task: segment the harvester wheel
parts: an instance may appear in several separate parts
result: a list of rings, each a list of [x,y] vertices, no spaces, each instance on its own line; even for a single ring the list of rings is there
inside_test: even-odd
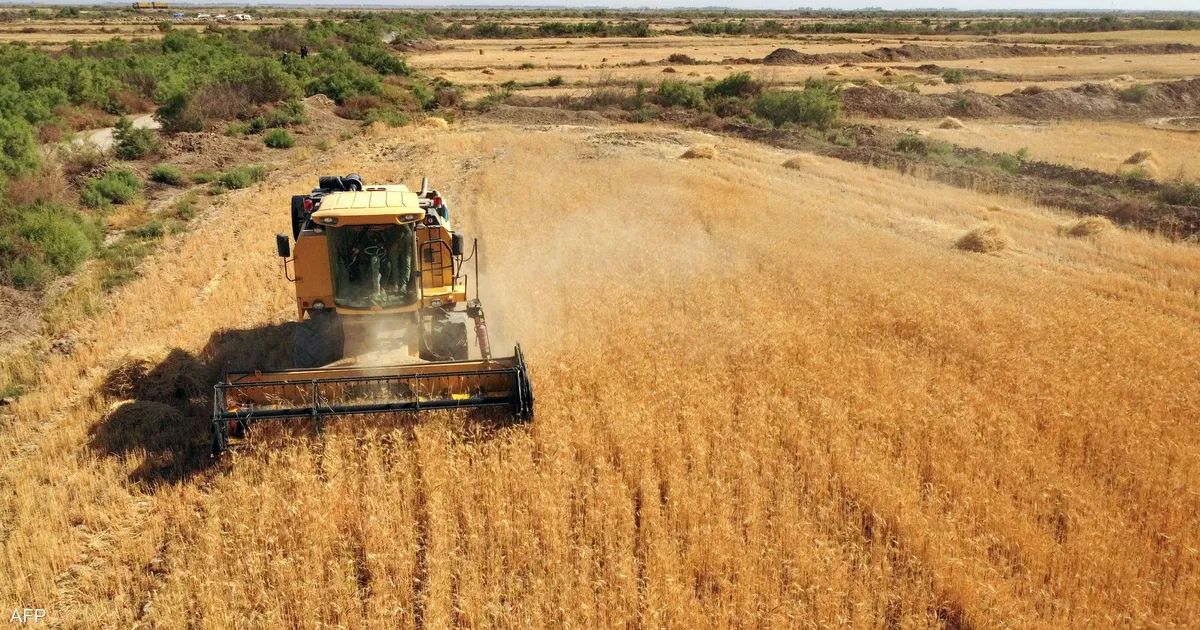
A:
[[[296,326],[294,334],[293,359],[296,368],[311,368],[320,367],[341,359],[343,352],[343,337],[340,324],[335,313],[313,313]]]

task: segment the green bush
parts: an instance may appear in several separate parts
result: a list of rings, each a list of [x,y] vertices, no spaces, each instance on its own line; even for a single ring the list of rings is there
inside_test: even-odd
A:
[[[117,122],[113,133],[115,141],[115,147],[114,152],[117,158],[124,160],[134,160],[142,158],[157,149],[159,142],[157,134],[154,129],[142,128],[135,128],[130,120],[122,115]]]
[[[272,110],[266,117],[266,121],[270,127],[284,127],[304,123],[308,120],[303,103],[298,100],[292,99],[283,102]]]
[[[669,79],[661,81],[657,93],[663,105],[670,107],[681,107],[691,109],[702,109],[706,104],[703,91],[700,87],[682,81]]]
[[[841,110],[841,101],[829,86],[814,84],[801,91],[766,90],[756,98],[751,109],[757,115],[769,121],[777,127],[786,124],[811,124],[823,129],[831,126],[839,117]]]
[[[380,122],[392,127],[398,127],[406,125],[410,122],[409,117],[402,112],[393,108],[376,108],[367,112],[363,125],[369,125],[375,122]]]
[[[38,206],[21,212],[16,232],[20,237],[40,250],[40,259],[59,275],[73,272],[85,260],[92,255],[100,239],[100,230],[94,225],[89,223],[76,211],[56,206]]]
[[[958,68],[950,68],[943,71],[941,75],[944,81],[949,84],[960,84],[966,82],[967,78],[966,72],[962,69]]]
[[[546,82],[547,86],[554,87],[560,86],[564,84],[564,78],[560,75],[556,75],[549,78]]]
[[[145,224],[134,228],[130,231],[135,237],[145,239],[156,239],[164,236],[165,230],[162,222],[158,220],[153,220]]]
[[[160,164],[153,168],[149,176],[152,181],[173,186],[179,186],[185,184],[186,180],[182,172],[176,166],[165,164]]]
[[[1192,181],[1178,180],[1165,184],[1160,193],[1160,198],[1164,203],[1187,206],[1200,207],[1200,183]]]
[[[743,97],[757,95],[762,89],[761,84],[753,79],[748,71],[732,74],[717,82],[706,87],[705,94],[710,99],[717,96],[732,97]]]
[[[10,176],[21,174],[34,170],[40,164],[40,155],[32,126],[24,120],[20,118],[0,116],[0,173]]]
[[[166,215],[167,218],[186,222],[192,220],[197,215],[197,195],[193,192],[189,192],[176,201],[174,205]]]
[[[49,266],[37,259],[26,258],[16,260],[8,267],[7,274],[10,282],[16,287],[29,289],[42,287],[52,277],[53,273]]]
[[[267,131],[263,140],[265,145],[271,148],[281,149],[290,148],[295,145],[295,140],[287,130],[282,128],[275,128]]]
[[[925,155],[929,152],[928,144],[922,139],[913,135],[905,135],[900,138],[896,145],[896,149],[901,152]]]
[[[1001,170],[1010,173],[1015,173],[1019,171],[1024,161],[1018,155],[1005,153],[1002,153],[996,156],[995,161],[996,166]]]
[[[142,187],[141,182],[133,172],[125,169],[112,169],[99,178],[92,178],[85,181],[80,191],[81,201],[85,206],[101,209],[106,209],[114,203],[121,204],[131,201],[136,198]]]
[[[156,111],[155,117],[164,132],[172,133],[185,132],[198,132],[204,130],[204,118],[193,104],[192,95],[187,91],[178,91],[170,94],[163,99]]]
[[[248,187],[252,184],[264,180],[267,174],[267,169],[262,166],[242,166],[234,169],[223,174],[216,178],[215,182],[220,186],[226,189],[240,189]]]

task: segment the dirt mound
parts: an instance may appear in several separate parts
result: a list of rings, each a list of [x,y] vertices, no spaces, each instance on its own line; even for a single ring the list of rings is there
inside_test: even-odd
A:
[[[805,54],[789,48],[777,49],[762,59],[761,63],[771,65],[798,64],[808,65],[912,61],[950,61],[971,59],[1056,56],[1072,56],[1116,54],[1182,54],[1200,52],[1200,46],[1184,44],[1159,44],[1111,46],[1107,47],[1085,46],[1058,47],[1037,45],[973,44],[950,46],[928,46],[921,44],[907,44],[897,47],[888,46],[865,51],[815,54]]]
[[[444,118],[433,116],[425,118],[422,122],[422,126],[431,128],[444,129],[449,127],[449,122]]]
[[[697,60],[686,54],[679,53],[675,53],[668,56],[666,61],[671,64],[690,65],[698,63]]]
[[[697,144],[688,148],[680,157],[684,159],[713,159],[718,155],[716,147],[710,144]]]
[[[957,240],[956,245],[959,249],[980,253],[991,253],[1003,250],[1011,245],[1011,240],[1001,226],[994,224],[984,224],[969,231]]]
[[[816,63],[810,60],[816,57],[815,55],[807,55],[790,48],[778,48],[770,53],[761,60],[761,63],[771,65],[799,64]]]
[[[195,133],[179,133],[168,136],[162,147],[163,160],[187,169],[198,170],[222,169],[255,159],[250,155],[264,151],[262,143],[251,139],[237,138],[209,132],[197,132]]]
[[[948,116],[941,121],[937,126],[941,129],[962,129],[966,127],[963,122],[957,118]]]
[[[1096,236],[1115,229],[1114,224],[1107,218],[1096,216],[1083,218],[1060,227],[1060,232],[1065,235],[1076,237],[1089,237]]]

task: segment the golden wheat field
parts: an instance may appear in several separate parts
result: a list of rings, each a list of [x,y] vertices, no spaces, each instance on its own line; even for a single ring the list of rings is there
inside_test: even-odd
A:
[[[263,184],[225,195],[193,231],[172,238],[98,314],[78,327],[74,352],[46,360],[43,383],[17,401],[0,440],[0,603],[43,607],[60,627],[798,627],[1196,627],[1200,615],[1200,258],[1195,247],[1121,229],[1077,239],[1060,231],[1071,218],[1010,198],[983,195],[828,159],[656,127],[467,124],[449,128],[378,131],[321,153],[306,152]],[[288,195],[310,189],[317,174],[356,171],[373,180],[417,182],[426,173],[447,193],[461,228],[481,238],[483,291],[498,348],[520,341],[530,361],[538,408],[533,423],[498,426],[460,415],[336,421],[324,435],[265,426],[218,464],[207,460],[206,400],[219,356],[286,356],[282,334],[294,304],[272,246],[272,233],[287,230]],[[995,225],[1008,248],[982,255],[955,247],[961,235],[984,224]],[[136,401],[114,383],[139,359],[153,367]],[[716,144],[710,159],[679,159],[689,145]],[[145,399],[157,387],[174,405]]]

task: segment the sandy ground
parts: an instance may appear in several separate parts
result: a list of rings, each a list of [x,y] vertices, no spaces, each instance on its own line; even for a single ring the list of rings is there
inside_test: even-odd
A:
[[[168,240],[135,280],[80,329],[74,351],[45,361],[45,382],[11,408],[0,441],[0,602],[45,606],[58,626],[509,626],[810,625],[999,626],[1194,625],[1200,618],[1198,455],[1200,348],[1200,258],[1196,248],[1121,229],[1090,240],[1060,236],[1065,217],[1014,198],[983,195],[811,155],[796,170],[780,166],[790,155],[764,146],[653,127],[458,124],[448,130],[402,129],[339,144],[332,152],[303,154],[268,181],[230,194],[190,232]],[[523,343],[539,399],[534,423],[490,430],[457,415],[334,422],[322,438],[264,427],[217,466],[197,454],[206,447],[206,397],[216,357],[247,359],[281,352],[293,302],[270,236],[287,228],[287,199],[321,174],[353,171],[373,181],[414,181],[427,172],[450,197],[463,229],[482,240],[482,292],[497,348]],[[986,220],[1002,225],[1014,242],[994,256],[958,251],[955,239]],[[123,394],[108,385],[133,356],[154,356],[149,381]],[[684,148],[699,141],[718,144],[715,160],[680,160]]]

